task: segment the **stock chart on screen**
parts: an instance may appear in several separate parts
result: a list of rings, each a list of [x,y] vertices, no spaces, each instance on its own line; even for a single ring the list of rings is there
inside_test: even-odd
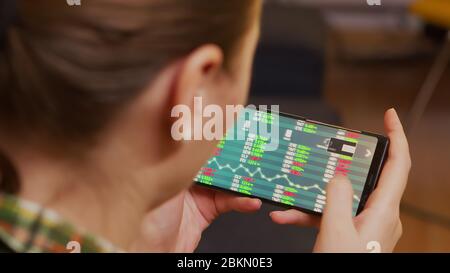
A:
[[[356,214],[378,141],[376,137],[303,119],[248,108],[240,115],[247,115],[238,119],[234,126],[218,144],[214,154],[201,169],[194,180],[198,183],[209,185],[284,204],[302,208],[319,213],[323,211],[326,203],[326,185],[337,174],[346,175],[350,180],[354,189],[353,204],[353,214]],[[277,126],[278,130],[250,130],[250,128],[263,128]],[[242,132],[242,138],[236,138],[236,132]]]

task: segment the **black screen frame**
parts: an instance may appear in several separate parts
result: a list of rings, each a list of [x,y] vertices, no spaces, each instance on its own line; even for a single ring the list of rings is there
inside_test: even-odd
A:
[[[356,215],[358,215],[363,210],[370,195],[375,189],[383,167],[387,158],[389,146],[389,139],[382,135],[366,131],[360,131],[339,126],[325,123],[299,116],[282,112],[274,112],[280,116],[303,121],[315,124],[357,133],[377,138],[378,140],[374,153],[367,177],[357,210]],[[257,198],[266,203],[274,205],[278,207],[294,209],[310,214],[317,215],[322,215],[322,213],[318,212],[302,207],[289,205],[274,201],[270,199],[253,195],[249,195],[213,185],[204,184],[194,179],[195,185],[233,194],[239,196]],[[269,109],[263,111],[272,112]]]

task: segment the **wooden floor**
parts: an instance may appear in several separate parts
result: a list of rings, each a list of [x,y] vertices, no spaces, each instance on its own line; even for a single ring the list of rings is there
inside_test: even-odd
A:
[[[450,252],[450,96],[450,64],[444,77],[415,133],[409,136],[409,141],[413,163],[413,167],[403,201],[401,216],[404,229],[404,234],[395,251],[404,252]],[[395,61],[387,62],[351,63],[338,61],[336,48],[331,41],[328,59],[326,82],[326,97],[329,103],[339,111],[347,127],[378,132],[383,132],[383,112],[391,107],[395,107],[404,121],[415,96],[426,75],[431,64],[432,58],[420,58],[412,60]]]

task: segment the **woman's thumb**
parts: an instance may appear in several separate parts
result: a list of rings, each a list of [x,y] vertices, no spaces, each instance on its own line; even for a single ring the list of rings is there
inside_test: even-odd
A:
[[[353,191],[352,186],[350,182],[347,177],[341,175],[337,175],[330,181],[327,187],[327,192],[326,205],[323,213],[322,224],[329,223],[335,226],[340,225],[344,225],[353,224],[352,218],[353,196]]]

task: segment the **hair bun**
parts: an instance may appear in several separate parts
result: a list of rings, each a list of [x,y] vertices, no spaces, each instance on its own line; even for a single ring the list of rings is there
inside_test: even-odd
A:
[[[3,48],[6,41],[6,34],[9,27],[16,21],[17,17],[17,5],[16,0],[1,0],[0,3],[0,48]]]

